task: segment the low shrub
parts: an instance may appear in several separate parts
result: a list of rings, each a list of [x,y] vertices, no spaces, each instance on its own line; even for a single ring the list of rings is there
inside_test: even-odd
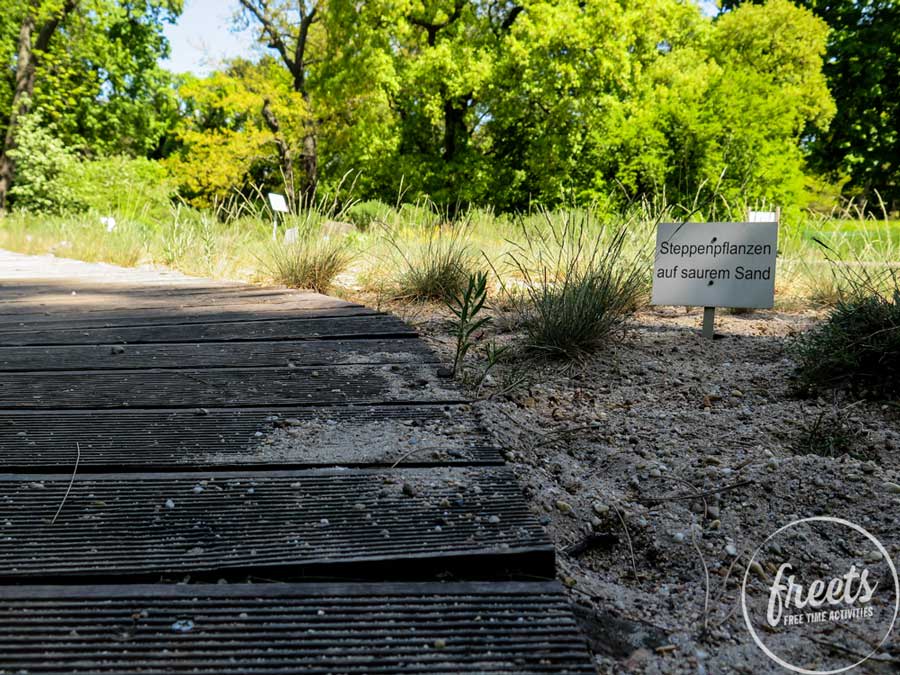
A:
[[[798,363],[796,372],[801,393],[818,393],[836,390],[842,390],[857,396],[876,399],[892,399],[900,397],[900,288],[889,296],[878,293],[863,296],[855,295],[842,297],[824,322],[803,335],[792,344],[791,350]]]
[[[172,199],[175,193],[174,186],[165,169],[160,163],[143,158],[132,158],[118,156],[71,163],[60,176],[60,182],[71,199],[70,210],[92,211],[103,216],[115,215],[120,219],[126,218],[151,225],[167,221],[171,215]]]
[[[373,200],[354,203],[345,212],[345,218],[359,230],[363,232],[367,231],[373,224],[386,223],[392,211],[391,207],[377,200]]]
[[[55,135],[55,126],[46,123],[38,113],[32,113],[21,118],[16,133],[16,146],[9,154],[16,164],[16,180],[9,193],[14,207],[17,211],[38,212],[56,214],[69,210],[73,202],[73,195],[70,187],[62,180],[62,176],[78,164],[77,156]]]
[[[894,399],[900,397],[900,279],[895,268],[860,260],[844,261],[838,252],[819,239],[814,239],[826,252],[834,277],[836,301],[826,320],[794,341],[790,349],[798,363],[796,375],[800,392],[807,394],[842,391],[858,397],[874,399]]]
[[[597,227],[583,214],[570,212],[558,218],[545,214],[548,227],[543,235],[525,230],[525,244],[508,255],[522,283],[516,290],[505,287],[518,322],[527,335],[527,347],[570,359],[599,347],[645,302],[649,277],[647,264],[639,252],[630,251],[627,225],[617,228]]]

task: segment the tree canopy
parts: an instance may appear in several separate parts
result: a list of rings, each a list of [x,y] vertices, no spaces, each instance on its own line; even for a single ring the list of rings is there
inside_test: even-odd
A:
[[[891,0],[797,0],[797,4],[807,8],[828,25],[827,55],[823,70],[837,107],[835,116],[829,128],[810,136],[811,165],[816,169],[847,180],[850,193],[876,202],[877,193],[896,210],[900,205],[900,76],[900,2]],[[742,0],[725,0],[724,5],[728,9],[743,6]]]
[[[766,200],[788,205],[802,203],[804,178],[813,167],[827,172],[854,166],[856,149],[835,160],[824,147],[851,147],[841,126],[847,115],[834,88],[834,63],[824,61],[835,40],[820,12],[785,0],[740,5],[710,19],[692,1],[652,0],[638,4],[615,0],[309,0],[298,2],[242,0],[236,23],[255,27],[264,55],[258,61],[237,60],[204,78],[171,76],[156,65],[167,49],[161,26],[177,17],[181,0],[14,0],[15,11],[0,16],[0,41],[13,63],[24,18],[39,4],[61,21],[49,49],[40,55],[31,106],[62,141],[85,157],[119,154],[163,160],[184,197],[202,205],[256,185],[306,193],[333,189],[350,171],[355,177],[356,197],[394,201],[402,188],[407,199],[425,196],[447,205],[471,203],[515,211],[531,203],[606,202],[664,193],[670,201],[691,202],[698,196],[716,195],[726,203]],[[16,68],[0,86],[0,128],[12,120]],[[869,185],[891,183],[866,163]],[[886,153],[879,170],[897,169]],[[866,104],[876,111],[886,96]],[[74,3],[70,12],[59,13],[65,2]],[[885,123],[878,138],[890,140]]]
[[[174,21],[182,9],[182,0],[11,0],[5,3],[0,21],[0,48],[9,67],[0,86],[0,136],[5,140],[0,152],[0,210],[15,173],[10,153],[15,147],[15,130],[18,117],[32,112],[52,127],[59,138],[85,156],[125,153],[142,156],[159,155],[160,143],[179,111],[171,87],[171,76],[158,66],[158,60],[167,54],[168,46],[162,31],[164,23]]]

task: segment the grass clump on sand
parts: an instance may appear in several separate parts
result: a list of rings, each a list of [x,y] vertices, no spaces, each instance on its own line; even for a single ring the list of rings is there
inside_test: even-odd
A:
[[[348,270],[355,257],[354,250],[345,236],[330,236],[325,234],[320,226],[305,225],[297,228],[297,234],[295,239],[288,241],[283,240],[272,245],[261,261],[269,277],[275,282],[289,287],[311,289],[321,293],[327,293],[332,287],[337,276]]]
[[[900,399],[900,289],[896,289],[890,296],[879,294],[842,298],[824,322],[799,338],[791,348],[798,363],[797,374],[801,390],[808,393],[842,390],[857,396],[875,399]]]
[[[431,225],[415,222],[400,227],[386,235],[391,250],[393,273],[391,294],[395,300],[448,302],[462,295],[466,290],[470,276],[477,273],[479,269],[469,244],[469,223],[464,221]]]
[[[563,213],[544,212],[546,226],[538,230],[523,225],[524,243],[508,254],[513,274],[518,278],[504,285],[512,310],[525,333],[528,347],[562,357],[571,358],[593,351],[604,344],[645,301],[649,275],[647,262],[640,253],[641,247],[632,247],[628,226],[610,227],[595,223],[588,212],[572,211]]]
[[[828,252],[839,291],[836,305],[830,312],[826,320],[796,340],[790,348],[798,363],[796,374],[801,392],[811,394],[832,391],[843,391],[857,397],[881,400],[900,399],[900,280],[895,269],[869,266],[865,261],[844,261],[826,243],[818,242]]]

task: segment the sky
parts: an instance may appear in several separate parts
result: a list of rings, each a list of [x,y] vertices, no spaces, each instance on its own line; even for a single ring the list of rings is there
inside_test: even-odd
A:
[[[161,61],[162,66],[176,73],[190,72],[200,75],[209,74],[223,59],[253,55],[254,36],[252,29],[236,33],[232,27],[232,18],[238,6],[238,0],[186,0],[185,9],[177,24],[166,26],[165,33],[170,42],[171,58]]]

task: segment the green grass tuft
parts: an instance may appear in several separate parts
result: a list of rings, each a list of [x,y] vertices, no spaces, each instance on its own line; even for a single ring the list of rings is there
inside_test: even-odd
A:
[[[549,237],[536,234],[525,226],[525,244],[509,254],[514,270],[521,279],[521,288],[511,290],[509,285],[504,286],[512,301],[511,306],[527,336],[528,347],[571,359],[600,347],[645,303],[649,277],[647,262],[640,256],[629,252],[629,232],[627,226],[612,228],[597,225],[584,213],[572,212],[560,215],[545,213]]]
[[[293,288],[311,289],[321,293],[327,293],[332,287],[337,276],[346,271],[352,263],[354,256],[344,237],[323,237],[318,230],[311,230],[302,234],[297,242],[273,244],[263,262],[266,270],[274,282]]]

